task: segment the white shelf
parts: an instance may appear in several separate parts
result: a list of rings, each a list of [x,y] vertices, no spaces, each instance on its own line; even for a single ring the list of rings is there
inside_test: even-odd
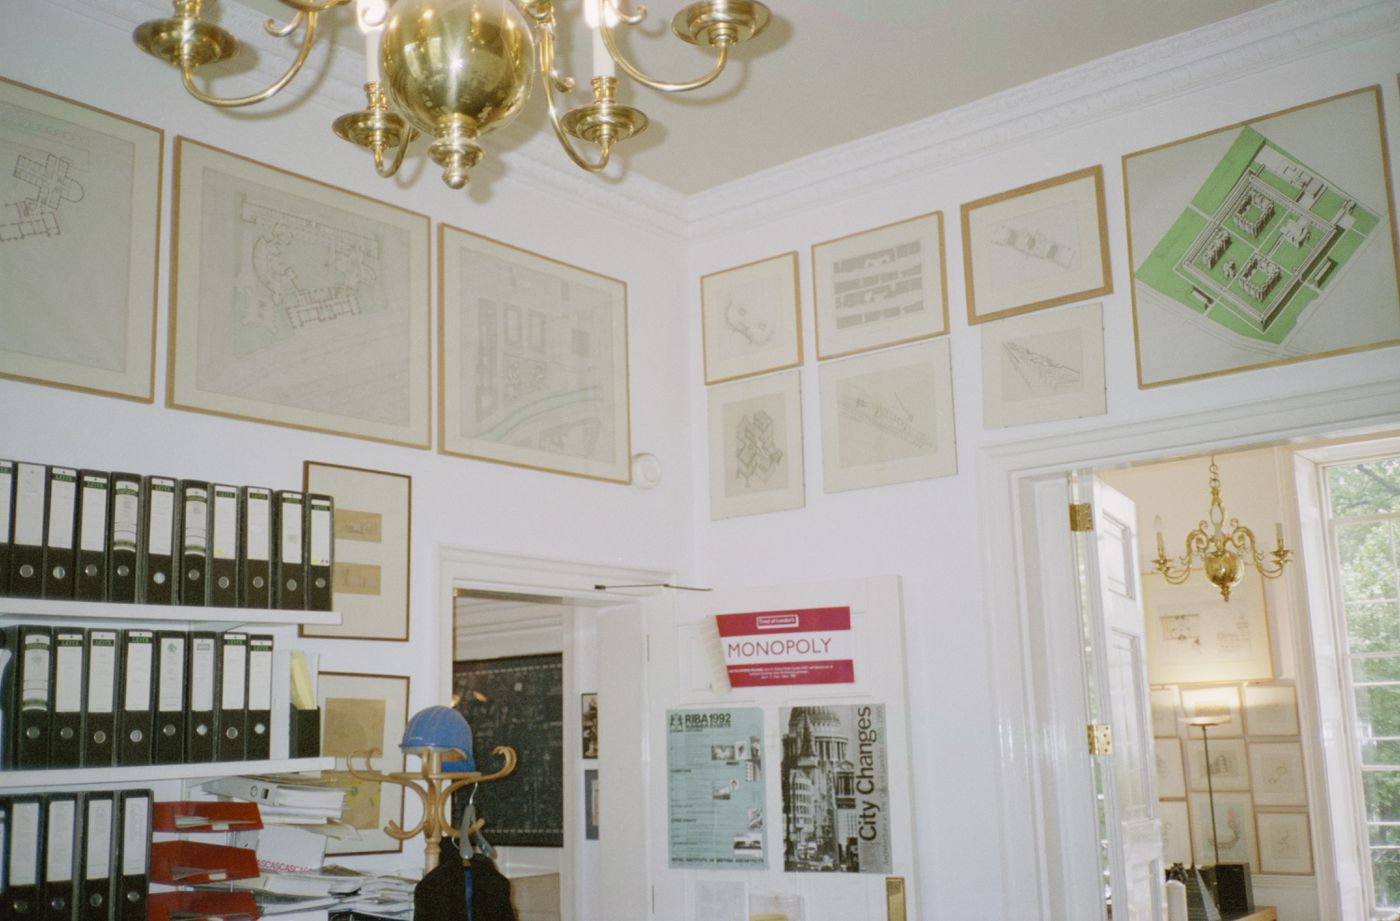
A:
[[[17,617],[154,622],[289,625],[340,625],[341,617],[337,612],[125,603],[65,601],[49,599],[0,597],[0,620]]]
[[[133,766],[0,771],[0,791],[11,792],[26,789],[46,790],[50,789],[99,787],[110,784],[135,783],[153,783],[158,781],[220,777],[234,775],[334,770],[336,759],[332,757],[311,758]]]

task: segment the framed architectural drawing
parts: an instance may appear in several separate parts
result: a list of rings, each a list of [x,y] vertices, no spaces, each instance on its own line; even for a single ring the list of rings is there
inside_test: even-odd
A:
[[[1227,718],[1225,722],[1208,728],[1212,742],[1219,737],[1237,737],[1243,734],[1238,686],[1231,686],[1187,688],[1181,690],[1182,705],[1186,720],[1196,717],[1210,716]],[[1200,729],[1189,729],[1192,735],[1199,737]]]
[[[0,274],[6,294],[0,300],[0,376],[146,402],[154,399],[154,355],[164,133],[160,129],[0,78]]]
[[[826,493],[953,475],[957,469],[949,341],[944,339],[863,355],[820,366],[823,476]]]
[[[1313,875],[1313,866],[1308,815],[1302,812],[1292,813],[1259,812],[1256,817],[1260,854],[1259,872],[1263,874],[1280,874]]]
[[[1188,865],[1192,864],[1190,828],[1186,801],[1159,801],[1157,805],[1157,816],[1162,826],[1163,844],[1163,859],[1167,865],[1178,862]]]
[[[440,313],[439,448],[442,453],[618,483],[630,483],[630,427],[628,381],[626,283],[443,224],[439,226]]]
[[[797,253],[790,252],[781,255],[703,276],[701,282],[704,374],[706,385],[799,366],[802,360],[802,347],[797,279]]]
[[[944,334],[948,331],[946,271],[942,212],[935,212],[812,246],[813,292],[818,359],[827,359]]]
[[[1246,729],[1249,736],[1299,736],[1299,725],[1296,690],[1293,685],[1246,685],[1244,689],[1244,702]]]
[[[398,785],[362,781],[347,773],[348,759],[353,755],[357,769],[364,769],[364,752],[377,748],[380,754],[370,760],[371,769],[387,773],[404,770],[405,757],[399,748],[408,715],[409,677],[321,671],[317,678],[317,699],[321,714],[321,755],[336,757],[336,771],[322,774],[347,790],[344,820],[359,836],[351,839],[328,838],[327,854],[355,854],[401,852],[402,844],[383,830],[390,821],[403,823],[403,788]]]
[[[1381,114],[1379,87],[1370,87],[1267,115],[1123,157],[1139,383],[1147,387],[1400,343],[1400,300],[1392,182]]]
[[[714,520],[803,507],[804,503],[804,476],[800,387],[799,370],[721,385],[708,390],[709,475],[711,516]]]
[[[1261,576],[1253,567],[1246,567],[1228,602],[1222,599],[1218,589],[1202,577],[1193,577],[1180,585],[1171,585],[1157,572],[1143,574],[1149,678],[1151,684],[1179,684],[1230,681],[1268,680],[1274,677],[1268,621]]]
[[[173,282],[167,403],[173,407],[422,448],[429,448],[429,218],[179,137],[176,141]]]
[[[1154,737],[1165,737],[1178,738],[1180,726],[1179,721],[1181,717],[1178,690],[1175,686],[1164,688],[1154,688],[1149,691],[1150,704]]]
[[[1176,738],[1154,738],[1155,766],[1157,785],[1157,794],[1160,798],[1181,799],[1186,797],[1186,787],[1182,756],[1182,749],[1180,740]]]
[[[1210,797],[1206,794],[1194,795],[1190,798],[1192,845],[1196,860],[1215,865],[1216,845],[1218,841],[1219,862],[1248,862],[1253,866],[1259,866],[1255,834],[1253,804],[1248,793],[1223,793],[1217,791],[1214,797],[1215,813],[1214,835],[1212,829]]]
[[[1105,414],[1106,410],[1103,340],[1102,304],[1092,303],[1003,320],[982,326],[983,421],[986,428],[1004,427]]]
[[[1204,794],[1212,783],[1216,792],[1225,791],[1243,792],[1250,790],[1250,774],[1246,746],[1243,739],[1211,738],[1209,746],[1209,780],[1208,784],[1205,746],[1201,739],[1199,730],[1194,730],[1187,744],[1187,771],[1191,792]]]
[[[1102,166],[1096,166],[963,204],[961,212],[968,322],[973,324],[1112,293],[1104,199]]]
[[[1307,806],[1307,799],[1301,745],[1297,743],[1260,743],[1250,742],[1249,747],[1251,782],[1256,804],[1262,806]]]
[[[304,462],[304,491],[330,495],[334,498],[333,571],[334,608],[343,618],[339,626],[304,625],[300,629],[300,636],[406,642],[409,637],[409,616],[412,483],[407,475],[312,461]]]

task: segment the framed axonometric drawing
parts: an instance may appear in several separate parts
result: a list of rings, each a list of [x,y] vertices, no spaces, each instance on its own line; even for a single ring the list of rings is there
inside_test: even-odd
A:
[[[177,138],[168,406],[421,448],[430,447],[429,296],[429,218],[183,138]]]
[[[983,423],[987,429],[1105,414],[1106,410],[1102,307],[1098,302],[1001,320],[982,327]]]
[[[1217,588],[1202,577],[1190,579],[1180,585],[1170,585],[1159,573],[1143,573],[1149,682],[1153,685],[1203,683],[1227,681],[1269,680],[1274,677],[1272,654],[1262,577],[1255,568],[1247,566],[1229,601],[1223,601]]]
[[[818,358],[823,360],[944,334],[948,331],[946,272],[942,212],[934,212],[812,246],[813,297]]]
[[[1313,866],[1308,815],[1303,812],[1259,812],[1256,817],[1259,843],[1259,872],[1265,874],[1313,875]]]
[[[0,78],[0,275],[6,292],[0,303],[0,376],[146,402],[154,399],[154,355],[164,133],[160,129]]]
[[[321,713],[321,755],[336,757],[336,771],[322,774],[347,790],[342,821],[357,831],[357,838],[328,838],[326,854],[355,854],[401,852],[403,843],[383,831],[390,821],[403,823],[403,786],[358,780],[348,773],[348,760],[353,756],[356,769],[365,769],[364,752],[378,748],[379,754],[369,760],[371,770],[390,774],[404,769],[405,757],[399,746],[408,719],[409,677],[321,671],[317,678],[317,700]]]
[[[1139,383],[1148,387],[1400,343],[1400,297],[1392,183],[1378,87],[1372,86],[1124,156],[1123,160]]]
[[[447,225],[439,225],[440,314],[439,450],[443,453],[576,476],[622,483],[630,482],[630,428],[628,378],[626,283]]]
[[[800,386],[800,371],[794,370],[717,386],[708,390],[709,477],[711,517],[715,520],[803,507],[805,499]]]
[[[1095,166],[967,203],[961,208],[968,319],[969,325],[1107,294],[1112,290],[1101,166]]]
[[[823,477],[827,493],[954,475],[957,469],[949,340],[942,339],[840,360],[820,366]]]
[[[796,367],[802,363],[802,351],[796,251],[780,255],[701,277],[704,375],[706,384],[713,384],[767,372]]]

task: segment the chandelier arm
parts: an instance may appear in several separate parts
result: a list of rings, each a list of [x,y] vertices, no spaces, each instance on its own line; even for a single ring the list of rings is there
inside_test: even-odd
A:
[[[418,130],[410,126],[397,147],[391,166],[386,170],[384,166],[384,152],[381,148],[373,151],[375,160],[376,172],[383,178],[391,178],[397,174],[403,162],[409,146],[419,135]]]
[[[617,17],[619,22],[631,25],[638,25],[645,19],[648,13],[648,8],[644,5],[639,5],[635,13],[627,13],[616,0],[600,0],[605,9],[600,11],[605,20],[608,9]]]
[[[300,71],[307,60],[316,35],[318,12],[297,13],[293,23],[304,20],[305,31],[301,45],[294,60],[286,72],[266,88],[256,93],[241,97],[227,98],[212,96],[201,91],[193,82],[193,66],[187,63],[181,66],[184,87],[196,99],[207,104],[224,108],[232,108],[250,105],[266,100],[284,88]]]
[[[340,6],[351,4],[354,0],[320,0],[320,2],[312,2],[312,0],[278,0],[282,4],[291,8],[299,14],[306,13],[320,14]]]
[[[657,91],[669,93],[684,92],[701,88],[710,84],[721,74],[727,64],[728,54],[728,43],[719,43],[713,46],[716,50],[716,59],[712,70],[702,77],[688,82],[669,82],[658,80],[646,74],[626,59],[616,44],[613,26],[609,25],[605,18],[599,23],[599,31],[606,49],[618,67],[634,80]],[[638,15],[645,13],[643,9]]]
[[[553,68],[553,34],[551,29],[541,29],[538,55],[545,88],[545,96],[549,118],[555,134],[564,151],[576,165],[590,173],[599,173],[609,164],[610,148],[605,146],[601,148],[601,156],[597,162],[588,161],[574,147],[560,120],[555,100],[556,87]]]

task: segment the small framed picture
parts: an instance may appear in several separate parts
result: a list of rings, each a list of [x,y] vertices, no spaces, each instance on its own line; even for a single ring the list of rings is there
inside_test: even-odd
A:
[[[1246,729],[1250,736],[1298,736],[1299,726],[1296,689],[1293,685],[1246,685],[1244,689],[1244,702]]]
[[[1216,792],[1224,791],[1241,792],[1250,790],[1250,776],[1246,746],[1243,739],[1222,738],[1209,740],[1209,765],[1206,758],[1206,744],[1198,739],[1189,740],[1187,750],[1188,772],[1191,790],[1195,792],[1207,792],[1212,784]],[[1209,783],[1206,775],[1209,769]]]
[[[1181,714],[1178,688],[1172,686],[1163,688],[1154,688],[1149,691],[1150,704],[1154,737],[1166,737],[1175,738],[1180,735],[1180,724]]]
[[[1188,805],[1186,801],[1159,801],[1157,805],[1157,816],[1161,824],[1163,840],[1163,860],[1168,865],[1179,862],[1189,866],[1193,863],[1192,857]]]
[[[1260,856],[1259,870],[1262,874],[1312,875],[1313,868],[1309,823],[1307,813],[1284,813],[1262,812],[1256,816]]]
[[[1186,786],[1183,768],[1181,741],[1176,738],[1157,738],[1154,742],[1157,788],[1157,797],[1171,799],[1181,799],[1186,797]]]
[[[783,254],[701,277],[704,375],[706,385],[799,366],[802,359],[800,312],[797,282],[797,252]]]
[[[367,761],[371,770],[389,774],[404,769],[405,757],[399,747],[408,718],[409,677],[320,671],[316,698],[321,712],[321,755],[336,757],[336,771],[323,774],[347,790],[342,821],[358,832],[354,838],[328,838],[326,854],[357,854],[402,852],[402,842],[388,835],[384,829],[390,822],[403,823],[403,786],[358,780],[348,772],[348,761],[353,758],[355,768],[363,770],[366,764],[365,753],[373,749],[380,753]]]
[[[1235,686],[1184,688],[1181,692],[1182,705],[1186,720],[1198,717],[1225,717],[1225,722],[1207,727],[1212,741],[1218,737],[1237,737],[1243,735],[1239,689]],[[1188,725],[1187,730],[1191,738],[1200,739],[1201,729]]]
[[[1102,305],[1098,302],[1013,318],[982,326],[983,421],[986,428],[1005,427],[1105,414],[1106,392],[1104,365]]]
[[[585,840],[599,840],[599,810],[598,769],[586,769],[584,773],[584,791]]]
[[[1273,743],[1260,743],[1250,742],[1249,747],[1250,771],[1255,803],[1261,806],[1307,806],[1307,797],[1301,745],[1293,742]]]
[[[969,325],[1108,294],[1112,291],[1105,213],[1102,166],[1095,166],[964,204],[961,211]]]
[[[1194,854],[1197,860],[1215,865],[1218,844],[1219,863],[1249,862],[1252,866],[1259,866],[1252,800],[1248,793],[1216,792],[1214,796],[1215,814],[1212,823],[1211,798],[1207,794],[1194,795],[1190,798],[1191,830]]]
[[[711,518],[718,519],[799,508],[805,503],[799,370],[716,386],[708,392],[709,464]]]
[[[581,697],[581,723],[582,755],[584,759],[598,759],[598,706],[596,693],[583,693]]]

